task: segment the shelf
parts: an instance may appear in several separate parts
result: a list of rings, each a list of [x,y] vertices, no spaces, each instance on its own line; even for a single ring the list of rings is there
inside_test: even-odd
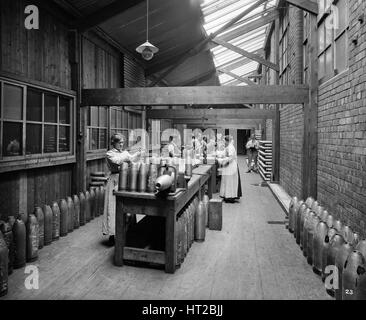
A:
[[[272,180],[271,179],[272,171],[272,141],[259,141],[260,146],[259,151],[258,162],[259,172],[263,180],[268,181]]]

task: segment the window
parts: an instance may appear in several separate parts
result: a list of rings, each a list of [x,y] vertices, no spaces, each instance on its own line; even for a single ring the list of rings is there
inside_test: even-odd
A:
[[[126,111],[121,107],[90,106],[88,111],[87,142],[89,151],[105,150],[109,148],[109,143],[111,135],[117,133],[124,134],[126,143],[125,147],[127,147],[133,143],[133,141],[129,142],[129,132],[133,129],[142,127],[141,119],[141,115],[133,112]]]
[[[89,150],[107,149],[107,140],[108,118],[108,107],[100,107],[92,106],[89,107],[88,128],[88,142]]]
[[[348,68],[348,0],[336,0],[332,1],[328,0],[321,0],[319,3],[318,30],[319,44],[319,52],[318,56],[319,62],[319,80],[322,82],[327,80],[340,73]]]
[[[287,70],[289,64],[288,59],[288,31],[289,23],[288,14],[288,10],[286,10],[286,12],[282,17],[280,21],[280,35],[279,48],[280,80],[280,84],[286,84],[288,83],[288,79]]]
[[[0,136],[2,147],[0,151],[0,159],[11,157],[20,157],[36,155],[42,155],[46,156],[55,155],[59,153],[72,153],[72,143],[71,138],[72,126],[71,122],[73,109],[73,97],[24,84],[0,79],[1,98],[0,103],[1,107],[0,118]]]
[[[111,113],[111,135],[116,133],[120,133],[124,136],[126,145],[127,147],[129,135],[128,126],[128,112],[125,111],[120,108],[114,108],[112,107],[110,111]]]
[[[310,15],[309,13],[304,11],[304,20],[303,47],[303,57],[304,75],[303,79],[305,84],[308,83],[309,79],[309,70],[308,72],[309,64],[309,48],[310,34],[311,22]]]

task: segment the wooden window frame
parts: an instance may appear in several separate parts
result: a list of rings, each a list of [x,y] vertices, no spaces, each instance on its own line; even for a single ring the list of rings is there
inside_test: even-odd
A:
[[[1,76],[0,77],[0,81],[1,99],[0,103],[1,107],[0,119],[1,125],[0,138],[2,146],[3,140],[3,134],[4,122],[8,123],[10,122],[21,123],[22,127],[22,154],[15,156],[3,156],[3,149],[1,146],[0,155],[0,165],[4,167],[0,172],[7,171],[12,171],[12,168],[21,167],[37,167],[48,166],[48,162],[57,163],[59,159],[63,163],[68,161],[73,162],[75,158],[75,118],[75,102],[76,98],[75,95],[59,90],[53,89],[30,83]],[[4,83],[22,88],[23,92],[22,111],[22,120],[6,119],[4,117],[4,110],[3,106],[4,100]],[[37,121],[27,120],[26,115],[27,109],[27,89],[34,89],[41,92],[42,98],[42,121]],[[42,129],[41,153],[33,154],[26,154],[26,128],[27,124],[34,124],[41,125]],[[57,95],[57,122],[55,123],[44,122],[44,95],[46,94]],[[44,131],[45,125],[52,125],[57,126],[57,131],[56,152],[44,153]],[[70,124],[61,124],[59,121],[59,98],[67,98],[70,102]],[[70,128],[69,142],[70,150],[63,152],[58,152],[59,148],[59,131],[61,126],[66,126]],[[26,165],[28,161],[30,164]]]
[[[350,20],[349,17],[349,0],[343,0],[347,2],[346,3],[347,24],[341,31],[337,31],[337,29],[332,28],[331,36],[331,40],[329,44],[324,43],[324,47],[321,51],[319,46],[318,55],[318,60],[325,55],[328,50],[331,50],[332,62],[332,72],[329,74],[325,73],[323,77],[319,79],[319,84],[323,84],[333,78],[339,74],[347,71],[349,67],[348,60],[347,56],[346,67],[343,71],[338,71],[336,68],[336,43],[339,38],[346,34],[346,39],[348,39],[348,33]],[[317,28],[319,29],[323,24],[328,17],[332,15],[331,5],[336,5],[340,0],[329,0],[328,7],[325,8],[324,12],[320,12],[317,19]],[[346,49],[348,52],[348,43]]]
[[[289,37],[289,29],[290,25],[289,16],[289,12],[288,7],[287,7],[284,12],[285,13],[281,16],[280,23],[280,28],[279,49],[279,61],[280,69],[279,76],[280,84],[285,75],[290,65],[288,57]],[[283,64],[284,58],[286,56],[286,60],[285,64]],[[282,46],[285,41],[286,43],[285,47]]]
[[[87,144],[87,160],[92,160],[98,158],[102,158],[105,156],[105,152],[109,149],[109,144],[110,138],[112,134],[112,131],[123,132],[127,131],[126,144],[126,148],[130,147],[129,143],[129,139],[130,133],[133,129],[132,127],[131,114],[135,113],[139,116],[141,116],[140,114],[129,110],[125,110],[124,106],[122,110],[120,108],[120,107],[109,106],[107,109],[107,127],[93,126],[87,124],[88,139]],[[90,142],[90,138],[89,129],[94,129],[107,129],[107,148],[101,149],[89,149]],[[127,117],[127,127],[124,126],[124,121],[121,122],[122,128],[117,128],[113,127],[111,123],[112,109],[114,109],[118,111],[123,111],[125,116]],[[90,113],[91,111],[89,106],[88,108],[88,124],[90,118],[90,123],[91,125]],[[99,146],[99,132],[98,134],[98,148]],[[90,106],[93,107],[105,107],[103,106]],[[99,122],[99,111],[98,113],[98,124]]]
[[[88,107],[88,116],[87,133],[87,153],[100,153],[104,152],[108,149],[109,145],[108,141],[110,140],[110,108],[109,108],[105,106],[92,106]],[[98,129],[98,133],[97,148],[95,149],[90,149],[90,140],[91,136],[90,132],[94,129]],[[91,119],[91,107],[99,108],[98,109],[98,124],[97,126],[92,124]],[[100,140],[100,130],[106,130],[106,148],[99,148]],[[100,123],[100,108],[106,108],[106,119],[107,123],[106,126],[101,126]]]

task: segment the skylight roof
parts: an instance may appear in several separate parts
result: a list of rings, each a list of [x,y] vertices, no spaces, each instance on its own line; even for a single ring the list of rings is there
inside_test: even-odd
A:
[[[263,48],[268,24],[246,33],[240,31],[242,28],[268,14],[276,7],[278,0],[267,0],[238,21],[231,27],[225,30],[217,36],[217,38],[246,51],[253,53],[260,54]],[[237,77],[246,77],[258,69],[258,63],[247,58],[240,54],[220,45],[212,46],[211,51],[213,55],[215,66],[220,71],[219,79],[221,85],[247,85]],[[211,35],[240,14],[255,4],[259,0],[204,0],[201,6],[204,18],[204,28],[207,35]],[[225,69],[226,73],[222,70]]]

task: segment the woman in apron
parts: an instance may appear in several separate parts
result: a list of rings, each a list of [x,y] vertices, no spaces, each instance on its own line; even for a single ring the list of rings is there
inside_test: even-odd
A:
[[[127,162],[136,161],[142,153],[139,151],[132,155],[127,151],[122,149],[125,141],[124,135],[120,134],[114,134],[111,138],[111,144],[113,148],[106,153],[107,166],[108,166],[110,173],[107,183],[105,193],[104,209],[103,218],[102,231],[104,235],[109,235],[109,245],[114,245],[115,225],[115,218],[116,200],[113,194],[113,190],[118,190],[119,171],[119,167],[123,162]]]
[[[225,157],[220,160],[222,166],[221,171],[220,197],[224,198],[224,201],[232,203],[239,199],[242,195],[241,185],[238,165],[237,162],[237,155],[236,150],[234,146],[233,141],[230,137],[226,136],[225,139]]]

